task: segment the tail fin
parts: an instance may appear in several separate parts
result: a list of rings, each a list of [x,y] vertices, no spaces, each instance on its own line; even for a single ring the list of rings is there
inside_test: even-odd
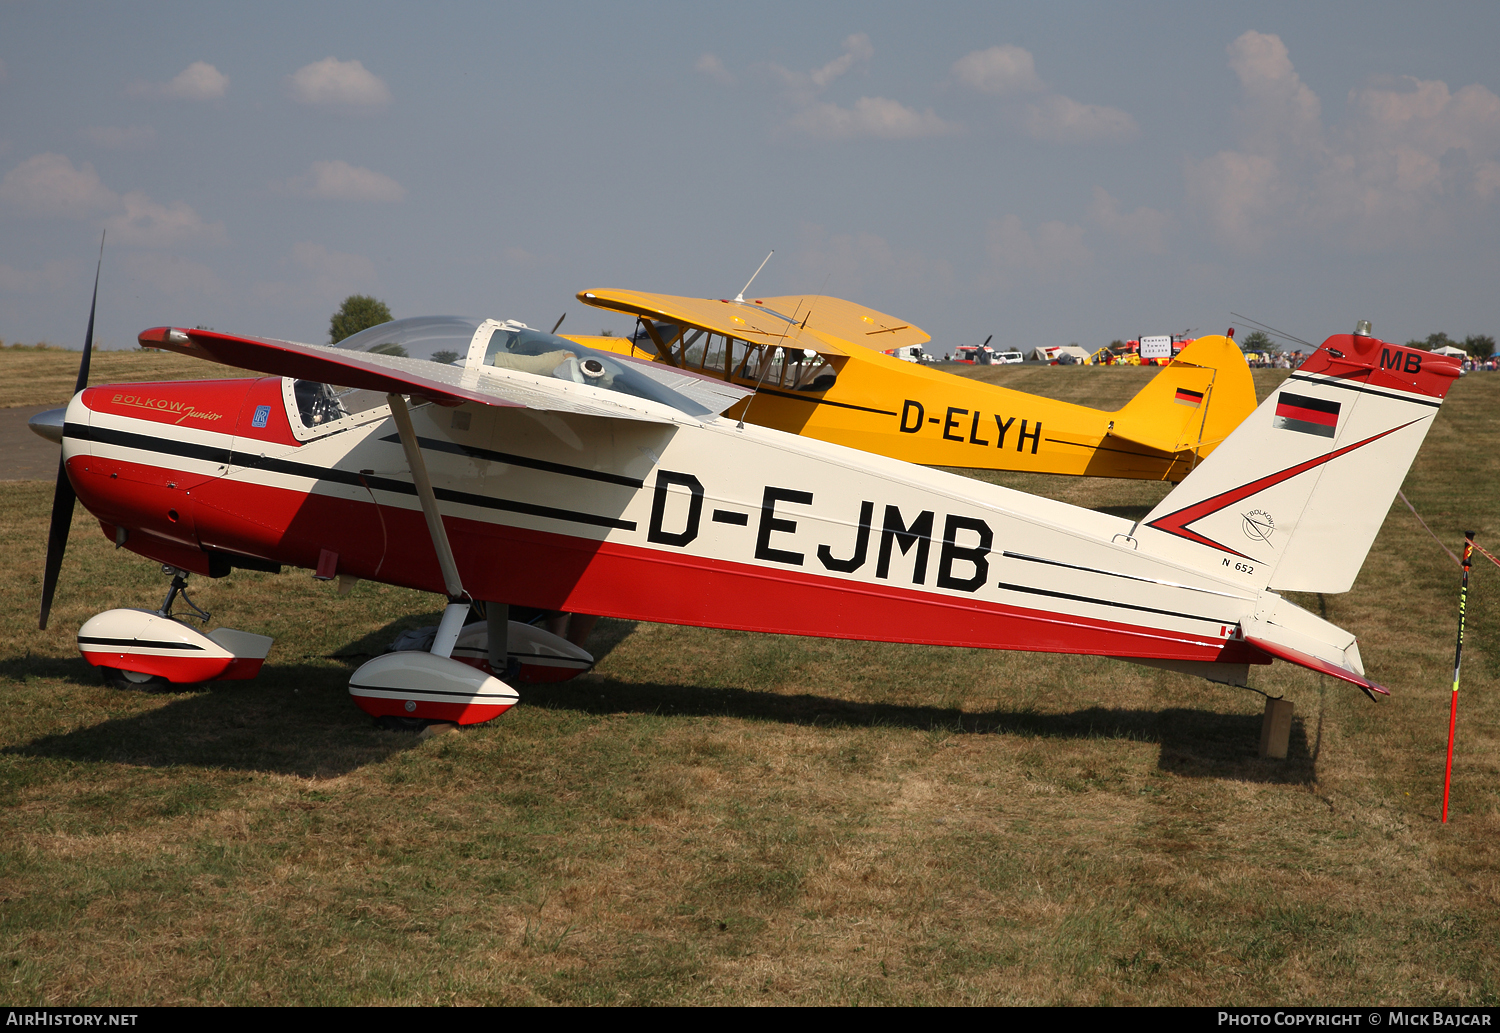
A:
[[[1118,412],[1110,434],[1165,453],[1196,452],[1200,460],[1212,452],[1255,407],[1255,392],[1251,376],[1240,349],[1227,337],[1215,335],[1194,340]]]
[[[1361,334],[1332,336],[1215,451],[1147,516],[1134,533],[1141,549],[1200,569],[1231,567],[1256,588],[1341,594],[1350,588],[1445,395],[1461,371],[1458,362],[1436,354],[1402,348]]]

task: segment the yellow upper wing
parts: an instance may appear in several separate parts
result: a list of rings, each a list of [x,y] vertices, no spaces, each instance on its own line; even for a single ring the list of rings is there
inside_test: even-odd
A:
[[[931,338],[924,331],[896,318],[851,302],[826,296],[786,296],[746,300],[690,298],[624,290],[593,290],[578,293],[578,300],[592,306],[661,321],[675,322],[754,343],[794,346],[832,356],[847,356],[851,345],[882,351],[902,346],[926,344]]]

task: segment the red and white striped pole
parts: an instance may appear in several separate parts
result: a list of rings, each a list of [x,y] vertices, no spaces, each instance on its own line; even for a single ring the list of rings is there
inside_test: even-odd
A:
[[[1470,568],[1475,532],[1469,530],[1465,535],[1462,569],[1458,631],[1450,713],[1450,723],[1442,814],[1442,823],[1447,823],[1450,790],[1460,671],[1465,625],[1466,601]]]

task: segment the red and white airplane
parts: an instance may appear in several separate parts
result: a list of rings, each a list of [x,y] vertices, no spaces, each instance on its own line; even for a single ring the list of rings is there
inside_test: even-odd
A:
[[[1134,521],[718,416],[748,392],[729,383],[589,349],[515,322],[453,318],[395,320],[328,347],[161,326],[141,333],[140,343],[267,374],[264,378],[91,386],[74,396],[62,424],[63,466],[44,590],[44,627],[75,492],[113,542],[176,570],[208,576],[287,565],[440,593],[450,601],[430,651],[392,653],[365,664],[350,679],[357,703],[378,717],[470,723],[491,719],[515,702],[515,661],[588,665],[550,640],[495,648],[508,604],[661,622],[811,636],[1109,656],[1245,686],[1251,666],[1281,658],[1372,691],[1353,635],[1286,601],[1281,591],[1347,592],[1460,366],[1451,360],[1355,334],[1333,336],[1143,520]],[[207,636],[162,616],[121,610],[80,638],[91,663],[181,683],[253,673],[270,642],[258,636]],[[462,630],[475,600],[488,602],[488,623]],[[452,659],[463,634],[472,664]]]

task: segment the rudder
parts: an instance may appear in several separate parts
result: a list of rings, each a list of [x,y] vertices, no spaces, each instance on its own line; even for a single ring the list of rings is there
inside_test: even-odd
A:
[[[1461,369],[1456,362],[1436,354],[1403,348],[1361,334],[1332,336],[1226,439],[1223,445],[1150,512],[1133,533],[1141,549],[1196,567],[1229,568],[1256,589],[1337,593],[1349,590],[1443,399]]]

